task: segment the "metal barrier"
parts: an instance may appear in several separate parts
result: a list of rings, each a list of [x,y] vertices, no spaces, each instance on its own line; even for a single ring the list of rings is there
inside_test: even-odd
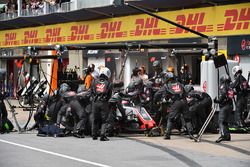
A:
[[[23,16],[27,16],[25,17],[30,16],[39,16],[41,15],[54,13],[62,11],[60,9],[60,5],[58,4],[54,5],[50,5],[46,3],[44,3],[44,4],[41,8],[35,9],[28,8],[28,9],[21,10],[21,16],[20,14],[21,18]],[[8,20],[13,19],[18,17],[17,12],[16,10],[15,12],[11,13],[4,13],[0,14],[0,20]]]
[[[44,14],[44,8],[39,8],[37,9],[25,9],[21,11],[21,16],[38,16]]]
[[[4,13],[0,14],[0,20],[8,20],[13,19],[17,17],[17,12],[12,12],[14,13]]]
[[[44,2],[44,4],[41,8],[35,9],[30,9],[32,8],[22,10],[21,13],[20,17],[25,16],[37,16],[41,15],[54,13],[61,12],[67,12],[76,10],[84,8],[90,8],[106,6],[112,5],[114,0],[71,0],[71,2],[66,2],[61,4],[49,5],[48,3]],[[0,21],[8,20],[13,19],[18,17],[17,12],[16,10],[15,12],[11,13],[4,13],[0,14]]]
[[[114,0],[100,0],[102,1],[98,0],[77,0],[77,8],[79,9],[86,8],[90,8],[99,7],[112,5]]]
[[[54,4],[56,5],[49,5],[48,8],[48,12],[47,10],[46,14],[57,13],[55,12],[60,12],[60,5],[58,4]]]
[[[74,10],[74,4],[76,3],[72,2],[66,2],[61,4],[60,12],[68,12]]]

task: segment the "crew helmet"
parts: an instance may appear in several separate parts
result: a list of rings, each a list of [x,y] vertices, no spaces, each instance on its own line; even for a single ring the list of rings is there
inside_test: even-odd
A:
[[[153,65],[153,70],[156,72],[161,72],[162,70],[162,66],[160,62],[161,61],[156,60],[154,61],[152,67]]]
[[[120,103],[122,100],[122,98],[119,93],[115,93],[109,100],[109,103]]]
[[[170,66],[167,68],[167,72],[171,72],[174,73],[174,67]]]
[[[135,76],[137,76],[139,71],[141,70],[137,67],[136,67],[132,70],[132,74]]]
[[[161,68],[161,64],[160,61],[156,60],[153,62],[153,67],[154,69]]]
[[[104,67],[100,69],[100,77],[103,75],[109,79],[110,79],[111,75],[111,71],[106,67]]]
[[[237,73],[242,73],[242,67],[240,66],[234,66],[232,69],[232,74],[235,75]]]
[[[78,90],[77,88],[77,93],[81,93],[87,90],[85,86],[86,85],[79,85]]]
[[[66,92],[70,90],[70,86],[66,83],[62,83],[64,84],[61,84],[59,90],[59,94],[62,95]]]
[[[194,89],[193,85],[185,85],[184,89],[186,93],[188,93],[193,90],[194,90]]]
[[[167,82],[174,79],[174,74],[171,72],[167,72],[165,75],[165,81]]]
[[[130,82],[126,89],[126,93],[133,92],[135,89],[135,83],[134,82]]]
[[[135,78],[134,84],[135,88],[138,88],[136,89],[141,88],[142,88],[143,84],[143,80],[141,78],[137,78],[136,80]]]

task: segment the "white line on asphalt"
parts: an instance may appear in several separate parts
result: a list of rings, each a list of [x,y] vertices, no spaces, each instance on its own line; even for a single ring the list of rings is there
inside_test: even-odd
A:
[[[33,150],[49,154],[65,158],[80,162],[81,162],[93,165],[101,167],[112,167],[110,166],[94,162],[89,161],[82,159],[77,158],[66,155],[65,155],[58,153],[53,152],[44,150],[42,149],[36,148],[29,146],[24,145],[12,142],[0,139],[0,143],[1,142],[17,146]]]

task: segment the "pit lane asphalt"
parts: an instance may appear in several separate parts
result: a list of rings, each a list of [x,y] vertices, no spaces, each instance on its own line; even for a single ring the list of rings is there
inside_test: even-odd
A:
[[[37,167],[50,166],[55,167],[68,166],[72,167],[83,166],[104,166],[123,167],[127,166],[138,167],[150,167],[155,166],[159,167],[168,166],[190,166],[194,167],[203,166],[222,166],[233,167],[237,166],[248,167],[250,163],[250,158],[249,154],[250,146],[250,134],[232,134],[232,141],[223,143],[223,145],[215,144],[213,141],[219,136],[216,134],[204,135],[202,142],[198,143],[179,135],[173,135],[171,140],[163,140],[162,137],[146,137],[143,135],[123,135],[123,137],[112,137],[110,141],[102,142],[98,140],[94,141],[89,137],[82,139],[71,137],[58,138],[50,137],[37,137],[35,131],[20,134],[16,132],[0,135],[0,167],[12,167],[16,166],[23,167]],[[245,152],[240,151],[239,150],[245,150]]]
[[[204,134],[202,142],[197,143],[184,136],[176,135],[172,135],[171,140],[167,141],[160,137],[148,137],[138,134],[122,134],[122,137],[112,137],[110,141],[106,142],[94,141],[89,137],[82,139],[71,137],[60,138],[48,137],[36,137],[37,131],[23,133],[13,132],[9,134],[0,134],[0,167],[42,167],[46,166],[53,167],[61,167],[68,166],[72,167],[83,166],[103,166],[124,167],[130,166],[134,167],[171,166],[190,166],[194,167],[205,166],[214,166],[237,167],[235,166],[249,167],[250,161],[250,134],[232,134],[232,141],[219,144],[213,142],[218,138],[219,134]],[[29,112],[18,111],[21,109],[16,108],[17,118],[21,125],[25,125]],[[14,123],[13,118],[9,112],[9,119]],[[13,105],[18,105],[16,101],[12,101]],[[29,126],[34,124],[33,118]]]

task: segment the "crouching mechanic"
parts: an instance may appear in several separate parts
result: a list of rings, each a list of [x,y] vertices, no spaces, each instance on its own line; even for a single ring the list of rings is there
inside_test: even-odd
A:
[[[193,128],[191,122],[191,118],[187,117],[188,107],[187,102],[185,98],[185,93],[184,88],[182,84],[179,83],[181,82],[176,81],[173,73],[167,73],[165,77],[166,79],[166,85],[164,86],[166,91],[167,91],[167,96],[172,103],[170,106],[169,113],[167,120],[167,123],[165,135],[164,139],[170,139],[171,131],[172,130],[174,121],[182,115],[180,114],[183,114],[185,121],[188,133],[189,133],[190,138],[194,138],[192,134],[193,134]]]
[[[219,114],[219,118],[218,120],[220,132],[221,136],[215,141],[218,143],[219,143],[222,141],[230,141],[231,139],[230,133],[228,128],[229,118],[230,115],[233,109],[233,98],[234,94],[232,88],[231,90],[229,86],[230,84],[230,80],[228,76],[226,75],[224,75],[220,77],[220,84],[219,93],[219,97],[215,98],[214,101],[215,103],[219,103],[220,110]]]
[[[186,97],[188,104],[189,108],[189,112],[188,113],[192,118],[192,122],[196,131],[200,130],[202,126],[206,120],[208,116],[211,111],[212,107],[212,100],[210,96],[205,92],[199,91],[194,89],[192,85],[186,85],[185,88],[186,94],[187,92],[187,97]],[[212,125],[211,123],[209,126],[209,130],[211,131],[213,130]]]
[[[5,105],[4,100],[4,96],[1,92],[1,89],[0,91],[0,133],[4,133],[8,132],[7,133],[13,130],[14,128],[13,124],[12,124],[8,118],[8,112]]]
[[[66,116],[66,119],[70,117],[73,119],[74,125],[73,132],[73,136],[80,138],[84,138],[85,137],[84,132],[87,118],[86,117],[86,113],[84,110],[84,109],[79,102],[76,96],[76,93],[72,91],[68,91],[70,92],[66,92],[63,96],[65,103],[63,107],[62,106],[60,110],[58,113],[57,122],[57,126],[60,126],[62,119],[63,116]]]
[[[117,134],[118,134],[119,130],[116,125],[119,124],[123,124],[125,122],[126,118],[126,114],[125,109],[122,104],[122,98],[124,94],[122,93],[116,92],[109,100],[109,105],[110,111],[108,119],[108,123],[107,132],[108,136],[113,136]],[[119,111],[121,115],[121,119],[117,114],[117,110],[119,110]]]
[[[106,135],[107,128],[108,124],[107,119],[108,121],[109,111],[109,106],[108,102],[112,95],[112,84],[109,80],[111,76],[111,71],[107,68],[105,67],[101,69],[99,74],[100,74],[99,78],[93,82],[92,87],[91,89],[94,97],[92,104],[93,119],[92,126],[92,136],[93,140],[97,140],[98,139],[98,135],[97,133],[98,129],[98,125],[101,125],[100,140],[101,141],[107,141],[109,140]]]
[[[38,105],[36,112],[34,115],[35,125],[33,125],[33,128],[40,128],[44,127],[45,124],[48,124],[48,121],[49,119],[47,115],[48,113],[48,109],[50,98],[49,94],[45,94]]]

